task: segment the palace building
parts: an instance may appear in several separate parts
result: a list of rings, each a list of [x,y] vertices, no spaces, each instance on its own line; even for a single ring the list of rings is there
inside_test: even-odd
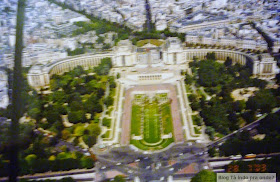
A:
[[[44,65],[34,65],[30,70],[27,76],[30,86],[36,88],[44,87],[49,85],[51,76],[55,74],[62,74],[73,69],[77,66],[81,66],[87,69],[87,68],[96,66],[100,63],[101,59],[107,57],[112,58],[113,67],[116,68],[149,67],[163,67],[166,65],[177,65],[181,68],[181,65],[186,65],[195,58],[200,59],[205,59],[206,54],[213,52],[215,53],[217,60],[226,60],[229,56],[233,61],[233,63],[238,63],[250,67],[253,75],[261,79],[272,79],[275,77],[276,73],[277,62],[268,54],[255,54],[248,52],[242,52],[238,50],[218,49],[186,48],[178,38],[174,37],[168,37],[161,46],[157,46],[149,43],[141,47],[136,47],[128,40],[123,40],[119,42],[117,46],[114,47],[112,51],[98,54],[88,54],[70,57]],[[151,77],[157,80],[161,79],[161,75],[155,75]],[[138,77],[142,80],[149,79],[145,76]]]

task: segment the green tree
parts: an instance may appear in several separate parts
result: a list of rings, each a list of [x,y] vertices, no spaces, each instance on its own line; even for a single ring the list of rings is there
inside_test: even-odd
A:
[[[44,113],[45,116],[48,122],[48,123],[52,124],[56,122],[57,120],[61,120],[59,112],[56,110],[53,109],[55,108],[51,108],[47,109]]]
[[[243,100],[239,100],[234,102],[233,102],[232,106],[234,111],[239,112],[243,111],[246,107],[246,102]]]
[[[207,170],[203,170],[201,171],[194,176],[191,180],[191,182],[216,182],[216,175],[213,171]]]
[[[213,148],[209,148],[208,153],[210,157],[215,157],[216,152],[215,148],[211,147]]]
[[[230,57],[227,57],[225,62],[224,63],[225,66],[227,67],[232,66],[233,61],[232,60]]]
[[[250,97],[247,102],[246,105],[247,109],[251,109],[251,110],[255,111],[259,108],[262,113],[272,112],[271,111],[277,104],[276,99],[272,92],[269,90],[263,89],[259,91],[258,91],[255,96]]]
[[[91,135],[95,136],[96,137],[100,134],[101,130],[98,124],[92,123],[87,127],[89,130]]]
[[[207,53],[206,58],[206,59],[211,60],[216,60],[216,56],[214,52],[210,52],[212,53]]]
[[[77,48],[72,51],[69,49],[67,49],[68,56],[71,56],[83,54],[85,53],[85,49],[83,48]]]
[[[31,166],[36,162],[37,156],[34,154],[29,154],[29,155],[25,157],[25,159],[28,165]]]
[[[194,81],[193,77],[188,74],[186,74],[185,79],[185,83],[191,85]]]
[[[91,157],[87,156],[83,156],[81,159],[81,165],[84,169],[85,168],[89,169],[94,167],[94,162]]]
[[[205,132],[208,136],[209,134],[210,139],[213,140],[214,140],[215,130],[213,127],[207,126]]]
[[[126,181],[123,176],[119,175],[117,175],[116,177],[115,175],[114,182],[125,182]]]
[[[32,109],[28,111],[28,115],[32,118],[33,118],[37,120],[39,115],[41,112],[40,108],[32,108]]]
[[[98,66],[94,68],[95,72],[99,75],[108,75],[109,72],[112,67],[112,63],[111,58],[103,58],[101,61],[101,62]]]
[[[104,43],[104,39],[105,41],[104,37],[100,36],[98,36],[97,43],[99,44]]]
[[[80,125],[76,126],[76,128],[74,130],[74,134],[77,136],[82,136],[84,133],[85,129],[84,125]]]
[[[114,100],[111,96],[109,96],[104,99],[104,104],[107,106],[111,106],[113,104]]]
[[[82,122],[86,122],[85,112],[81,110],[77,111],[70,111],[68,117],[68,118],[70,122],[75,124],[78,123]]]

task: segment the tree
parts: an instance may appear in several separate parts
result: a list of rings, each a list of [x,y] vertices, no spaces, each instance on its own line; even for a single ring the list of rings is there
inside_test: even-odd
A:
[[[85,168],[89,169],[94,167],[94,162],[91,157],[87,156],[83,156],[81,159],[81,165],[84,169]]]
[[[279,137],[280,129],[280,114],[278,113],[273,113],[275,114],[270,114],[262,120],[262,123],[261,121],[259,128],[258,126],[258,131],[261,133],[263,133],[267,135],[270,135],[274,133],[278,133]]]
[[[98,35],[97,43],[99,44],[103,43],[105,39],[103,38],[105,37],[99,36]]]
[[[83,54],[85,53],[85,49],[83,48],[77,48],[72,51],[69,49],[67,49],[68,56],[72,56],[76,55]]]
[[[201,61],[197,64],[199,64],[199,68],[198,73],[199,78],[198,82],[203,86],[208,87],[214,87],[221,83],[225,81],[224,75],[225,69],[224,65],[221,64],[212,60],[209,60],[205,61]]]
[[[206,134],[209,135],[210,139],[213,140],[214,140],[215,129],[212,127],[211,126],[207,126],[206,130],[205,131]]]
[[[262,113],[266,113],[271,112],[272,109],[277,106],[276,98],[270,90],[262,89],[257,92],[256,95],[249,98],[246,104],[246,108],[249,109],[253,110],[251,111],[255,111],[259,108]]]
[[[34,119],[36,120],[40,119],[38,117],[41,112],[40,108],[33,108],[29,110],[28,113],[29,116]]]
[[[87,127],[89,130],[91,135],[95,136],[96,138],[101,132],[101,130],[98,124],[93,123],[91,124]]]
[[[60,137],[64,140],[67,140],[71,135],[71,134],[68,130],[64,129],[63,131],[62,129],[61,135],[62,133],[62,137]]]
[[[119,175],[117,175],[116,177],[115,175],[114,182],[125,182],[125,180],[123,176]]]
[[[233,102],[232,106],[234,111],[239,112],[240,112],[244,110],[246,106],[246,102],[243,100],[240,100]]]
[[[26,162],[27,160],[28,165],[32,166],[35,162],[37,158],[38,157],[34,154],[29,154],[29,155],[25,157]]]
[[[65,159],[69,158],[69,157],[68,153],[64,152],[60,152],[57,156],[56,158],[59,160]]]
[[[47,119],[48,123],[52,124],[56,122],[57,120],[61,120],[60,115],[58,111],[53,109],[54,108],[49,108],[51,109],[47,109],[44,113],[44,114]]]
[[[74,130],[74,134],[77,136],[82,136],[84,133],[85,129],[84,125],[80,125],[76,126],[76,128]]]
[[[82,110],[83,109],[82,105],[83,106],[81,102],[75,101],[74,101],[70,103],[70,109],[71,111],[75,111]]]
[[[111,58],[103,58],[101,61],[101,62],[98,66],[94,68],[95,72],[99,75],[108,75],[109,72],[112,67],[112,63]]]
[[[60,105],[66,102],[66,97],[64,92],[62,91],[56,91],[51,94],[51,99],[52,101],[60,104]]]
[[[114,101],[114,99],[110,96],[109,96],[104,99],[104,103],[107,107],[112,105]]]
[[[110,49],[111,47],[111,45],[107,43],[103,45],[102,49],[107,50],[105,49]]]
[[[119,79],[120,77],[120,73],[117,73],[117,74],[116,78]]]
[[[191,180],[191,182],[216,182],[216,175],[213,171],[207,170],[203,170],[201,171],[194,176]]]
[[[191,84],[192,84],[194,80],[193,81],[193,77],[188,74],[186,74],[185,79],[185,83],[190,85]]]
[[[214,52],[210,52],[212,53],[207,53],[206,58],[206,59],[211,60],[216,60],[216,56]]]
[[[228,67],[232,65],[232,59],[229,57],[227,57],[225,62],[224,63],[225,66]]]
[[[214,149],[216,148],[211,147],[210,149],[209,147],[208,153],[210,157],[215,157],[216,150]]]
[[[84,122],[86,121],[85,112],[82,110],[78,110],[80,111],[73,111],[69,112],[68,118],[70,122],[75,124],[80,122]]]

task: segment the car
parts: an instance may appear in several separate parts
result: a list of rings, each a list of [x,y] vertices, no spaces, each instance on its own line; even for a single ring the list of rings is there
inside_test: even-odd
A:
[[[244,158],[247,159],[255,158],[256,156],[256,154],[247,154],[247,156],[246,154]]]
[[[139,162],[140,160],[141,159],[136,159],[135,162]]]
[[[133,170],[128,170],[128,174],[129,172],[131,175],[132,171]]]
[[[170,168],[169,171],[174,171],[174,168]]]
[[[151,166],[147,166],[146,169],[150,169]]]
[[[241,159],[243,157],[240,155],[235,155],[237,156],[232,155],[231,154],[230,159]]]
[[[184,154],[182,153],[178,154],[181,156]]]
[[[102,166],[101,169],[106,169],[106,166]]]
[[[207,166],[203,166],[203,169],[209,169],[209,167]]]
[[[121,165],[121,163],[117,163],[116,165]]]
[[[259,113],[258,114],[257,112],[256,117],[260,117],[264,114]]]

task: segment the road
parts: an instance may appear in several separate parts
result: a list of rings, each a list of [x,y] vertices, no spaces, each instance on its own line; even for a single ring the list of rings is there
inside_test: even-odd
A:
[[[271,157],[280,156],[280,152],[276,153],[264,154],[256,154],[256,157],[254,158],[264,158]],[[209,162],[224,161],[232,160],[236,160],[238,159],[232,159],[229,157],[221,157],[217,158],[213,158],[209,159]],[[239,159],[237,160],[242,160],[247,158],[243,157]]]
[[[109,171],[116,170],[121,172],[127,175],[129,179],[133,179],[137,176],[141,179],[147,181],[153,180],[157,180],[161,177],[167,178],[169,176],[179,171],[192,163],[197,163],[200,171],[207,160],[207,154],[203,152],[203,148],[196,147],[195,145],[190,146],[186,144],[181,144],[174,147],[167,151],[159,153],[147,155],[142,154],[131,151],[130,153],[126,151],[126,155],[119,151],[115,151],[111,153],[107,156],[102,159],[98,157],[98,161],[100,162],[96,167],[96,172],[103,174]],[[171,160],[176,161],[176,163],[170,165],[168,162]],[[133,167],[128,164],[137,163],[137,167]],[[116,161],[108,161],[108,158],[114,158]]]

